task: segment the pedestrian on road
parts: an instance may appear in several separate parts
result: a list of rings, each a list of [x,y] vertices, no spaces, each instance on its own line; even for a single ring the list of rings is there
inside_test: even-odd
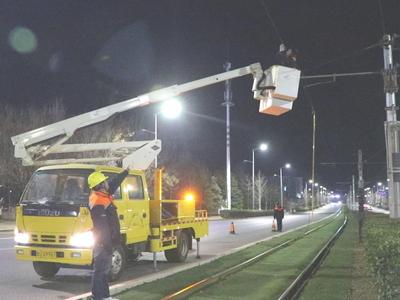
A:
[[[275,221],[276,219],[277,223],[277,230],[280,232],[282,232],[282,221],[284,217],[284,210],[281,206],[280,204],[277,204],[274,209],[274,213],[273,216]]]
[[[112,178],[107,177],[103,173],[96,171],[90,174],[88,178],[88,184],[91,191],[89,198],[89,205],[91,216],[93,223],[93,231],[95,242],[93,250],[94,263],[93,264],[94,268],[92,278],[92,295],[94,300],[107,299],[111,300],[116,298],[110,297],[108,278],[108,274],[111,266],[113,247],[119,245],[121,241],[120,230],[120,226],[116,207],[113,203],[112,195],[118,188],[128,174],[129,170],[128,168]]]

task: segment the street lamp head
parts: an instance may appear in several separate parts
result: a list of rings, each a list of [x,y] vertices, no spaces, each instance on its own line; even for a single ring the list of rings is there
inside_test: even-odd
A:
[[[285,166],[286,170],[287,169],[291,168],[291,164],[290,163],[286,163]]]
[[[378,182],[377,184],[378,186],[382,186],[382,182]]]
[[[268,145],[264,143],[262,143],[261,145],[260,143],[259,150],[264,151],[266,151],[268,149]]]
[[[309,181],[308,179],[308,183],[312,184],[311,183],[313,182],[311,178]]]
[[[182,106],[180,102],[177,99],[173,98],[173,99],[165,101],[162,105],[161,109],[161,113],[162,113],[164,117],[171,119],[177,118],[180,114],[182,111]]]
[[[317,187],[320,185],[317,183],[316,182],[314,186]]]

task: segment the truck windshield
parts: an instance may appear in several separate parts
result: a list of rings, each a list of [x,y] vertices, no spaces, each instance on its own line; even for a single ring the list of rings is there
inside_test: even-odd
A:
[[[48,204],[64,204],[85,205],[88,203],[89,191],[87,184],[87,178],[90,173],[94,171],[89,169],[58,169],[56,170],[46,170],[38,171],[32,176],[24,193],[23,194],[21,203]]]

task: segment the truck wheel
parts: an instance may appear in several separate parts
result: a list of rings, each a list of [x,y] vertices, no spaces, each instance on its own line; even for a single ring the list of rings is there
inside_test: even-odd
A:
[[[181,231],[178,235],[177,240],[177,248],[164,251],[166,257],[169,262],[183,262],[186,260],[189,250],[190,240],[191,236],[185,231]]]
[[[33,267],[36,273],[40,276],[44,278],[50,278],[54,277],[59,270],[60,268],[56,263],[46,262],[40,262],[34,261],[33,263]]]
[[[111,265],[109,273],[109,281],[114,281],[118,280],[121,276],[125,267],[126,263],[126,255],[123,247],[119,245],[114,248],[113,249]]]

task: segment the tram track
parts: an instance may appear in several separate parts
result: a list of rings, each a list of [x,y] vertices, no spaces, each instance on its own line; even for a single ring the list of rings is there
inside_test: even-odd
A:
[[[317,226],[307,231],[301,235],[287,240],[274,247],[267,250],[243,262],[241,262],[225,270],[212,275],[196,282],[192,283],[181,289],[162,298],[164,300],[185,299],[215,284],[226,280],[231,275],[244,270],[265,258],[279,251],[292,245],[296,242],[306,237],[331,223],[338,217],[341,215],[341,210],[332,217],[332,219]],[[336,239],[343,229],[347,221],[346,217],[344,221],[340,227],[324,246],[301,273],[289,286],[280,297],[279,299],[293,299],[292,297],[296,296],[297,297],[307,281],[321,262],[324,256],[326,255]]]

